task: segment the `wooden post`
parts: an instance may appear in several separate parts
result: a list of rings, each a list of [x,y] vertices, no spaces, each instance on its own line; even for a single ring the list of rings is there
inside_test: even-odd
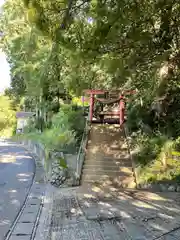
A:
[[[122,116],[121,111],[121,100],[120,98],[119,105],[119,123],[121,127],[121,120]]]
[[[123,123],[124,121],[124,114],[125,108],[124,103],[124,99],[121,98],[119,103],[119,107],[120,111],[119,112],[120,116],[119,114],[120,122],[120,127]]]
[[[82,97],[82,103],[84,109],[84,94]]]
[[[93,118],[94,104],[94,95],[95,94],[91,93],[90,98],[90,121],[91,123]]]
[[[85,95],[81,96],[82,106],[83,112],[84,117],[85,116],[85,112],[84,101],[84,96]]]

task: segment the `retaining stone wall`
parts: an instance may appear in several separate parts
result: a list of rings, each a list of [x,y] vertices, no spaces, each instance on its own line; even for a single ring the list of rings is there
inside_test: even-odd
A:
[[[75,185],[76,165],[77,155],[67,154],[61,153],[63,152],[50,153],[49,155],[49,159],[46,159],[45,147],[40,143],[34,142],[30,140],[21,140],[20,143],[26,147],[29,151],[35,155],[41,160],[42,166],[43,166],[45,170],[45,174],[46,182],[49,182],[56,187],[64,187],[71,186]],[[61,167],[59,163],[59,158],[63,158],[67,164],[67,168]]]

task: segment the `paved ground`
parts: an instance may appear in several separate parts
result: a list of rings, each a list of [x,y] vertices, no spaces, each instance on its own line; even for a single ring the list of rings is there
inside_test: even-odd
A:
[[[180,240],[180,193],[171,192],[165,193],[161,192],[157,193],[119,189],[111,187],[105,182],[101,185],[91,185],[89,184],[74,188],[68,188],[58,189],[48,184],[46,186],[47,191],[43,202],[44,206],[37,229],[36,228],[40,211],[41,201],[44,190],[44,179],[42,165],[37,161],[37,165],[35,181],[29,195],[24,209],[9,239],[7,240],[34,240],[34,235],[36,240],[133,240]],[[6,201],[1,201],[0,212],[0,233],[6,232],[22,204],[31,183],[34,170],[32,158],[21,148],[11,145],[2,146],[2,143],[0,146],[0,179],[1,185],[0,194],[0,198]],[[1,234],[0,240],[3,239]]]
[[[139,191],[126,191],[118,189],[107,189],[94,186],[82,186],[78,188],[60,189],[58,190],[49,186],[50,190],[49,189],[50,194],[46,196],[44,208],[35,240],[122,240],[180,240],[180,193],[155,193]]]
[[[3,240],[9,229],[16,217],[24,202],[32,182],[35,169],[35,165],[34,161],[23,148],[19,147],[12,143],[8,142],[4,142],[0,141],[0,240]]]

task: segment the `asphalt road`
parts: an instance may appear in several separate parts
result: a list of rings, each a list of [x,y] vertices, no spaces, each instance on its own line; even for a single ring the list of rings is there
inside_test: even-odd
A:
[[[32,183],[35,170],[35,166],[34,159],[22,148],[10,142],[2,142],[0,138],[0,240],[4,240],[4,239],[21,208],[24,202]]]

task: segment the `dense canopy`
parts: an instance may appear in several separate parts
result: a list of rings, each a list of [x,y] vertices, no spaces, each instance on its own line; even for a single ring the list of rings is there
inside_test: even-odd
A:
[[[180,80],[180,0],[46,0],[6,0],[0,16],[0,46],[6,54],[11,68],[11,87],[6,90],[6,95],[10,96],[15,106],[19,105],[23,110],[36,111],[38,129],[44,130],[41,138],[57,148],[62,147],[62,142],[67,145],[73,142],[75,138],[81,139],[84,125],[82,118],[82,112],[78,112],[70,106],[63,108],[63,103],[68,103],[72,100],[78,102],[83,89],[131,89],[137,92],[127,104],[127,124],[133,140],[134,146],[138,145],[136,157],[143,166],[147,164],[145,171],[150,182],[152,178],[161,179],[172,179],[179,176],[178,163],[169,163],[170,169],[166,172],[162,172],[160,160],[161,156],[168,156],[172,146],[172,140],[180,147]],[[159,175],[153,172],[156,167],[161,170]],[[52,129],[48,126],[52,124]]]
[[[16,99],[23,97],[35,108],[40,108],[44,112],[49,111],[58,107],[59,98],[71,95],[79,96],[84,88],[102,88],[109,89],[113,88],[132,89],[137,89],[136,101],[131,108],[130,114],[136,115],[135,120],[136,124],[140,119],[146,121],[148,112],[152,109],[153,104],[155,110],[163,119],[159,124],[167,130],[168,121],[172,126],[177,120],[180,112],[172,110],[172,102],[175,110],[179,100],[179,73],[180,61],[179,57],[180,35],[180,4],[178,0],[124,0],[120,1],[98,0],[60,0],[53,1],[43,0],[7,0],[4,5],[0,20],[0,27],[3,34],[1,41],[1,46],[7,54],[11,69],[12,80],[11,87],[7,92]],[[138,112],[141,107],[147,110]],[[176,127],[175,136],[180,128]]]

